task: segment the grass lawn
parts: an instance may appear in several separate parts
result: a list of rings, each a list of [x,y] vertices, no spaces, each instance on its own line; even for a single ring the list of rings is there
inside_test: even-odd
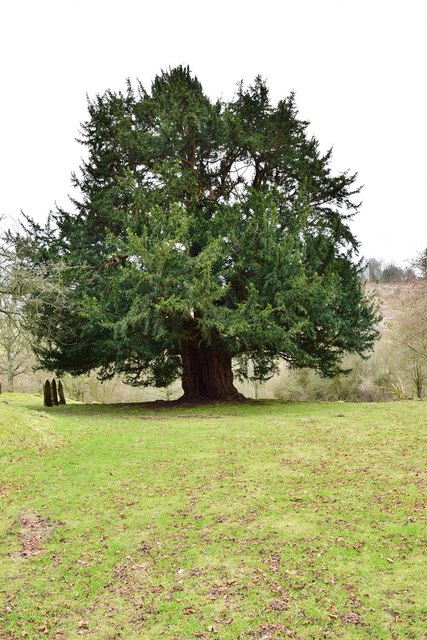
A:
[[[426,638],[425,483],[427,404],[423,402],[376,404],[285,404],[277,402],[159,409],[76,404],[44,410],[40,396],[5,394],[0,396],[0,639],[7,639],[198,639],[267,640],[275,638],[417,639]]]

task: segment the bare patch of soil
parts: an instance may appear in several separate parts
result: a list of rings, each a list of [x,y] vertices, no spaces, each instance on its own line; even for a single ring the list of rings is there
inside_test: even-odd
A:
[[[285,638],[295,638],[294,632],[281,623],[274,623],[272,624],[263,624],[250,634],[251,640],[277,640]]]
[[[33,511],[23,510],[19,516],[19,521],[21,526],[20,533],[20,539],[21,545],[20,556],[29,557],[37,555],[41,552],[41,544],[50,536],[56,525],[49,519],[38,515]]]
[[[156,420],[158,421],[184,419],[186,420],[197,419],[224,419],[224,415],[212,414],[204,413],[198,414],[194,414],[162,415],[150,415],[152,414],[141,415],[141,420]],[[235,413],[227,413],[226,418],[239,416],[239,414]]]
[[[198,398],[191,401],[182,399],[172,400],[159,400],[143,402],[116,403],[105,405],[116,409],[127,408],[142,408],[154,410],[158,409],[181,408],[191,408],[199,406],[220,405],[239,405],[243,403],[254,403],[253,399],[241,397],[242,398],[234,398],[227,400],[217,400],[206,398]]]
[[[0,498],[2,498],[8,496],[10,492],[12,485],[12,483],[4,482],[0,482]]]

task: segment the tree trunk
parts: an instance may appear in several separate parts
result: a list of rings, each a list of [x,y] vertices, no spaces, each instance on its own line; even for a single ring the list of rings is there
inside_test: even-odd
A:
[[[236,399],[244,397],[238,392],[233,383],[232,358],[226,351],[208,345],[202,338],[181,342],[181,355],[183,368],[182,379],[182,385],[184,393],[182,400],[213,399]]]
[[[7,391],[9,392],[13,392],[14,384],[14,373],[12,372],[10,367],[8,368],[7,377]]]

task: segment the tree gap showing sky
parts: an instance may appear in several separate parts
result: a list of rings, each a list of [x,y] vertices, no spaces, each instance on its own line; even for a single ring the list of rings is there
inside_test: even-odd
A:
[[[1,8],[2,99],[0,104],[1,168],[0,214],[17,221],[20,210],[42,222],[56,203],[67,208],[71,172],[77,170],[84,150],[75,140],[87,115],[86,96],[125,88],[125,78],[139,79],[147,89],[158,71],[180,64],[189,65],[211,98],[231,98],[240,79],[249,84],[258,73],[267,79],[274,103],[294,90],[301,117],[311,120],[311,131],[319,140],[324,150],[334,146],[333,171],[359,171],[363,206],[352,226],[361,243],[361,255],[402,263],[427,246],[427,212],[423,190],[426,172],[427,122],[427,93],[424,80],[427,46],[424,34],[427,12],[424,0],[395,1],[287,0],[205,2],[200,0],[162,1],[151,4],[130,0],[121,1],[16,1]]]

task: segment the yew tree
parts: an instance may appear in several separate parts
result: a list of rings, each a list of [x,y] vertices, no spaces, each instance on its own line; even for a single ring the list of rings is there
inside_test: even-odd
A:
[[[81,141],[87,150],[86,159],[72,179],[80,194],[71,212],[58,208],[44,228],[27,218],[26,231],[16,238],[17,252],[31,269],[49,274],[48,264],[61,264],[62,304],[51,305],[48,297],[38,296],[34,308],[29,300],[28,316],[39,361],[46,370],[81,374],[96,369],[101,380],[120,374],[132,385],[166,386],[181,375],[185,399],[238,397],[232,376],[264,380],[274,373],[281,358],[294,367],[310,367],[329,377],[338,372],[344,353],[366,354],[376,340],[376,310],[365,295],[357,255],[358,244],[348,224],[359,207],[355,173],[334,174],[330,168],[331,151],[322,154],[317,140],[308,133],[308,122],[299,118],[293,93],[273,106],[266,83],[259,77],[248,88],[240,84],[232,101],[211,100],[188,68],[178,67],[156,76],[149,91],[129,83],[125,92],[107,91],[88,102],[88,119],[82,126]]]

